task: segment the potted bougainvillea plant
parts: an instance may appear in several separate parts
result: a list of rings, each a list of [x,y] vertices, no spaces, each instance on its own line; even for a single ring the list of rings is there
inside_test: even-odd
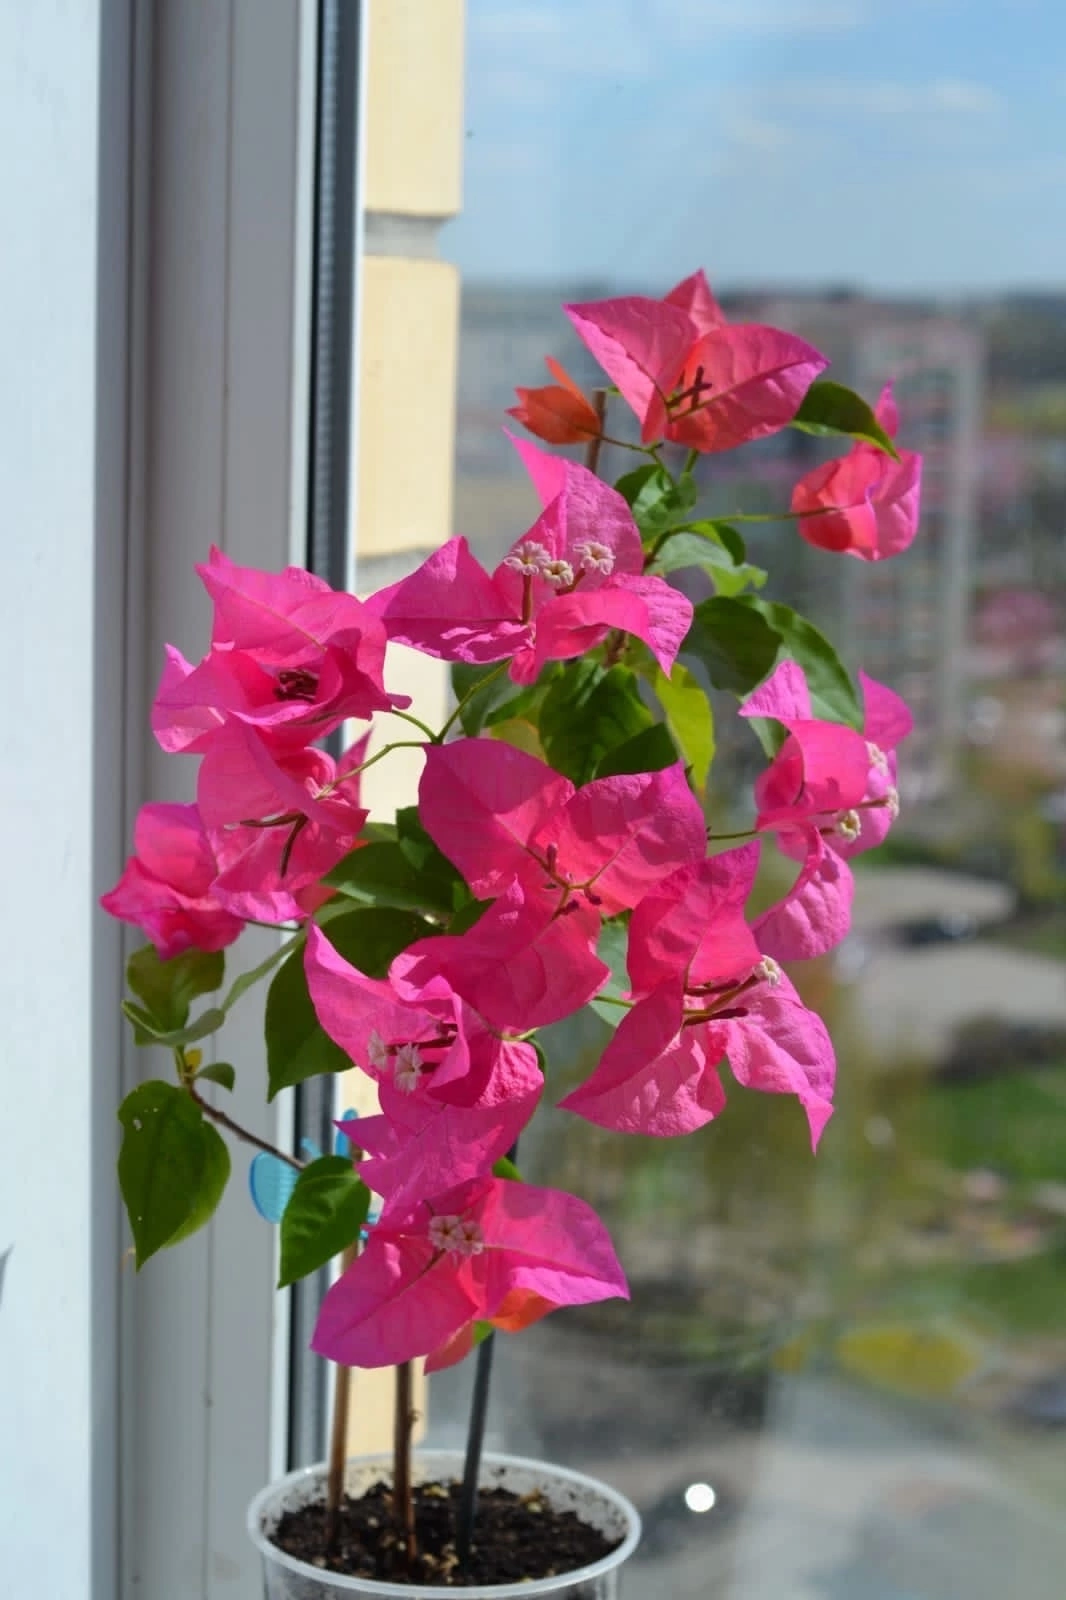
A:
[[[537,1031],[592,1006],[613,1025],[597,1065],[560,1103],[604,1128],[674,1139],[728,1114],[725,1080],[797,1099],[815,1147],[831,1113],[836,1062],[824,1022],[803,1003],[783,967],[828,953],[848,931],[854,855],[879,844],[897,814],[896,749],[912,725],[905,703],[886,685],[847,672],[823,634],[765,591],[766,571],[749,563],[738,527],[748,521],[867,562],[901,554],[917,531],[920,457],[894,446],[897,417],[889,388],[874,406],[822,375],[827,361],[802,339],[768,326],[727,322],[701,271],[660,299],[632,296],[564,308],[606,379],[587,395],[552,361],[550,385],[520,390],[511,416],[541,442],[512,439],[543,508],[492,572],[456,536],[401,581],[362,601],[297,568],[274,574],[236,567],[216,549],[198,570],[215,608],[209,649],[197,666],[170,648],[151,717],[163,750],[199,759],[196,805],[147,804],[136,819],[135,852],[103,906],[151,938],[129,961],[126,1011],[139,1043],[169,1047],[176,1075],[139,1084],[123,1103],[119,1176],[139,1265],[208,1222],[229,1179],[231,1139],[262,1145],[223,1109],[234,1069],[204,1055],[231,1007],[264,981],[266,1094],[354,1065],[376,1083],[379,1112],[340,1124],[340,1150],[305,1162],[279,1151],[294,1180],[280,1220],[281,1286],[338,1258],[312,1347],[338,1367],[332,1460],[264,1490],[249,1515],[270,1599],[401,1592],[610,1596],[639,1532],[634,1510],[608,1487],[539,1463],[480,1456],[492,1342],[560,1308],[628,1294],[606,1227],[580,1197],[523,1181],[517,1144],[540,1104],[559,1095]],[[790,427],[838,437],[837,454],[805,475],[778,513],[710,519],[696,509],[702,460]],[[436,1371],[476,1351],[478,1378],[466,1457],[411,1456],[411,1362]],[[390,1461],[344,1461],[346,1375],[352,1367],[397,1369],[396,1451]],[[712,719],[734,707],[762,764],[740,830],[718,831]],[[451,663],[455,707],[441,727],[426,726],[387,685],[390,640]],[[417,803],[371,825],[359,795],[362,772],[413,743],[425,756]],[[268,960],[224,989],[224,952],[252,922],[285,934]],[[788,890],[754,916],[747,909],[761,855],[786,862]],[[598,474],[606,447],[628,467],[613,487]],[[368,722],[385,731],[368,754]]]

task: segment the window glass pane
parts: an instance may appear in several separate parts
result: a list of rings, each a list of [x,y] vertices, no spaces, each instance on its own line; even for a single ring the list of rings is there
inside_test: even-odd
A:
[[[793,974],[833,1030],[839,1061],[836,1113],[813,1159],[796,1103],[732,1086],[722,1119],[687,1139],[655,1141],[604,1134],[561,1112],[540,1120],[523,1158],[531,1178],[572,1187],[604,1212],[631,1280],[634,1301],[567,1312],[500,1344],[492,1426],[496,1442],[585,1466],[634,1495],[647,1522],[633,1593],[869,1600],[1061,1595],[1066,1408],[1066,616],[1066,227],[1062,205],[1066,21],[1051,0],[903,0],[889,8],[852,0],[536,0],[468,0],[467,200],[442,241],[464,274],[455,526],[495,561],[536,514],[524,473],[501,428],[516,383],[538,385],[551,354],[585,387],[598,376],[559,304],[620,293],[659,293],[703,265],[730,318],[770,323],[804,335],[871,401],[893,379],[904,446],[925,454],[922,528],[908,555],[879,565],[847,561],[804,545],[787,522],[751,526],[748,552],[773,560],[773,593],[821,621],[850,660],[907,697],[917,724],[902,761],[903,815],[878,859],[858,862],[855,929],[836,954]],[[699,461],[700,484],[718,511],[785,508],[796,479],[840,450],[789,429],[753,447]],[[604,1040],[594,1023],[553,1037],[551,1097],[591,1069]],[[716,767],[715,814],[751,815],[752,751],[736,741]],[[457,1439],[471,1374],[462,1368],[433,1380],[430,1436]],[[613,400],[610,432],[632,427]]]

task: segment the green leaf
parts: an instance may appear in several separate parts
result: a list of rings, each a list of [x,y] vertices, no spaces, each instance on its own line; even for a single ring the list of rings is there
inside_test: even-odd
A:
[[[127,964],[127,982],[130,989],[144,1004],[147,1014],[154,1020],[158,1033],[167,1033],[182,1029],[187,1021],[192,1000],[220,988],[224,974],[224,956],[222,952],[187,951],[167,961],[161,961],[153,945],[146,945],[132,954]]]
[[[469,896],[469,890],[456,868],[441,852],[422,826],[416,805],[399,809],[396,814],[397,835],[401,849],[418,874],[425,887],[424,905],[442,904],[450,909],[465,903]]]
[[[125,1098],[117,1112],[124,1131],[118,1161],[119,1184],[133,1233],[138,1271],[151,1256],[210,1215],[225,1183],[217,1150],[207,1133],[200,1110],[185,1090],[167,1082],[153,1080],[140,1085]]]
[[[671,534],[661,548],[648,570],[652,573],[665,573],[688,567],[699,567],[710,575],[718,595],[733,596],[750,587],[762,587],[767,577],[765,570],[743,561],[743,542],[728,525],[709,522],[688,524],[685,529]],[[736,558],[737,545],[739,541],[740,559]]]
[[[635,674],[621,666],[607,668],[587,658],[574,664],[552,684],[541,709],[540,734],[548,763],[556,770],[580,785],[590,780],[606,755],[655,723],[651,712],[641,699]]]
[[[325,1156],[310,1163],[299,1175],[282,1217],[280,1227],[280,1273],[277,1287],[281,1289],[325,1265],[335,1256],[356,1242],[369,1210],[370,1194],[366,1185],[358,1178],[349,1159],[339,1156]]]
[[[505,1156],[498,1159],[492,1166],[492,1172],[495,1177],[506,1180],[520,1182],[524,1181],[518,1168],[512,1160]]]
[[[669,678],[656,666],[651,685],[662,707],[669,728],[686,764],[690,767],[697,787],[702,791],[705,787],[715,749],[713,714],[708,698],[701,685],[681,663],[675,663]]]
[[[210,1007],[185,1027],[167,1030],[161,1028],[156,1018],[130,1001],[122,1001],[122,1010],[133,1025],[135,1041],[138,1045],[152,1044],[172,1048],[197,1041],[217,1031],[225,1020],[225,1012],[217,1007]]]
[[[215,1212],[227,1185],[231,1171],[231,1158],[225,1142],[216,1129],[206,1120],[201,1123],[201,1138],[204,1150],[204,1164],[194,1206],[186,1220],[167,1241],[168,1248],[178,1244],[206,1224]]]
[[[610,968],[611,978],[606,991],[618,993],[629,988],[627,963],[628,943],[628,926],[622,921],[616,918],[602,924],[597,944],[597,956]]]
[[[302,952],[297,950],[282,964],[267,993],[265,1023],[269,1100],[282,1089],[301,1083],[311,1076],[347,1070],[351,1063],[343,1050],[326,1034],[315,1013],[307,987]],[[433,927],[410,911],[390,907],[357,908],[330,920],[327,936],[343,958],[371,977],[384,977],[392,958],[414,941],[433,932]]]
[[[612,920],[602,925],[597,947],[597,956],[610,968],[611,976],[598,996],[589,1003],[596,1013],[613,1026],[617,1026],[625,1012],[622,1007],[610,1003],[610,998],[619,999],[630,987],[627,968],[628,930],[622,921]]]
[[[477,923],[493,902],[471,899],[454,914],[449,921],[447,931],[450,935],[458,935],[467,931]]]
[[[714,686],[743,698],[771,671],[778,655],[780,636],[748,600],[715,596],[696,605],[692,626],[682,645],[682,653],[694,658],[705,667]]]
[[[842,435],[875,445],[897,460],[898,453],[892,439],[879,424],[872,408],[853,390],[831,380],[818,380],[812,384],[791,424],[802,431],[817,435]]]
[[[195,1075],[196,1082],[205,1081],[215,1083],[232,1092],[235,1085],[235,1069],[232,1064],[221,1062],[216,1062],[203,1067]]]
[[[811,694],[813,716],[819,719],[840,722],[857,729],[863,728],[864,715],[854,684],[832,645],[813,624],[785,605],[748,596],[736,603],[761,617],[781,640],[777,660],[792,659],[803,668]]]
[[[238,999],[252,988],[279,965],[292,950],[302,948],[306,938],[306,933],[302,931],[280,945],[253,968],[237,977],[221,1002],[220,1009],[225,1015],[229,1012]]]
[[[736,565],[743,565],[746,560],[746,545],[743,537],[737,529],[727,522],[717,520],[707,523],[700,522],[689,525],[694,529],[714,528],[714,536],[728,553]],[[762,571],[754,567],[753,571]]]
[[[678,750],[666,726],[653,722],[649,727],[607,752],[597,765],[595,772],[597,778],[623,774],[656,771],[674,765],[679,759]]]
[[[698,500],[698,488],[690,474],[684,474],[675,485],[666,469],[654,462],[621,477],[615,486],[629,504],[644,541],[649,542],[667,529],[684,521]]]
[[[480,666],[457,662],[451,665],[451,684],[456,701],[460,703],[470,694],[472,699],[460,709],[459,720],[464,732],[470,737],[478,734],[489,719],[490,711],[517,697],[516,687],[505,671],[501,671],[499,663]],[[483,683],[487,686],[474,694],[470,693]]]
[[[454,870],[447,880],[440,874],[419,870],[399,841],[370,843],[354,850],[325,875],[323,882],[349,898],[396,906],[439,911],[452,911]]]

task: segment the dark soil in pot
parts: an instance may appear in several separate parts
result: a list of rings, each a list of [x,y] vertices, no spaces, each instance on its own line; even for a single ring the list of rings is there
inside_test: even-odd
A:
[[[344,1575],[397,1583],[414,1580],[458,1588],[474,1585],[514,1583],[566,1574],[601,1560],[621,1543],[582,1522],[573,1512],[555,1510],[540,1493],[519,1496],[502,1488],[483,1488],[479,1494],[474,1544],[466,1573],[459,1573],[455,1542],[459,1485],[431,1483],[414,1487],[419,1556],[415,1572],[404,1570],[401,1541],[394,1522],[391,1488],[382,1481],[357,1498],[346,1496],[342,1505],[340,1536],[335,1556],[325,1561],[325,1504],[319,1501],[283,1514],[270,1538],[286,1554],[311,1565]]]

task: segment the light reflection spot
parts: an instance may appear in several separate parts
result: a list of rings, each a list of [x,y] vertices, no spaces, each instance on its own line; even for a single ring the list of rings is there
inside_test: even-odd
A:
[[[690,1484],[684,1493],[684,1500],[687,1508],[694,1513],[705,1513],[715,1506],[717,1498],[716,1493],[712,1486],[704,1482]]]

